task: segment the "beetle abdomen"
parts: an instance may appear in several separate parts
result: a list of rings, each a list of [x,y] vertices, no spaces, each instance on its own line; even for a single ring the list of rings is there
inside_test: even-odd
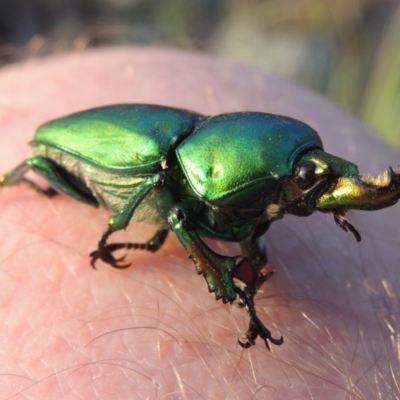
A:
[[[124,207],[135,192],[135,190],[147,177],[124,172],[123,173],[103,168],[97,165],[86,163],[82,163],[79,158],[72,154],[66,153],[59,149],[43,145],[37,145],[33,142],[33,154],[42,156],[53,161],[59,167],[73,177],[76,181],[80,181],[85,188],[94,196],[101,207],[115,213],[121,212]],[[162,220],[154,205],[154,197],[152,191],[138,207],[133,217],[134,221],[165,226],[166,222]]]

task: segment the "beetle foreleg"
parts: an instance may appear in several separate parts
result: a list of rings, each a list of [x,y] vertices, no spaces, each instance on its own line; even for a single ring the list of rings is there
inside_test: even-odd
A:
[[[274,344],[279,345],[283,343],[283,337],[276,339],[272,337],[271,333],[258,318],[255,310],[253,297],[258,287],[270,277],[272,273],[267,271],[267,267],[261,266],[266,260],[265,252],[257,241],[247,241],[241,243],[242,249],[255,259],[256,264],[249,257],[227,257],[219,255],[206,246],[195,231],[190,229],[190,224],[187,220],[184,210],[179,206],[172,209],[168,218],[168,222],[182,244],[188,252],[189,256],[194,262],[198,273],[204,275],[210,291],[215,293],[217,299],[221,298],[224,303],[234,301],[238,294],[242,303],[246,308],[250,316],[249,328],[246,334],[247,339],[246,343],[239,342],[242,347],[247,348],[255,343],[255,339],[260,336],[265,342],[269,349],[269,341]]]
[[[190,225],[186,218],[184,210],[179,206],[173,208],[170,212],[168,219],[171,228],[175,233],[180,241],[187,251],[189,256],[193,261],[196,267],[198,274],[203,274],[207,282],[208,286],[210,292],[215,292],[216,299],[222,299],[223,303],[232,302],[236,299],[236,295],[232,279],[232,272],[236,266],[236,262],[235,258],[228,257],[217,254],[212,250],[203,242],[195,231],[190,229]]]
[[[275,339],[272,335],[269,329],[268,330],[258,317],[255,310],[254,301],[253,297],[248,295],[244,291],[239,288],[236,288],[236,291],[244,304],[248,312],[250,317],[250,321],[248,330],[246,333],[247,342],[238,341],[241,346],[246,349],[250,347],[251,345],[255,345],[255,341],[258,336],[265,341],[266,347],[270,350],[269,342],[276,345],[282,345],[284,340],[282,335],[280,339]]]

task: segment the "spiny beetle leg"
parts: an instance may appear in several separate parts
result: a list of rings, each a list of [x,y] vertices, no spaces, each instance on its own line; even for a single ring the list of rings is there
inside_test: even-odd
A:
[[[254,302],[253,298],[249,296],[241,289],[236,287],[236,291],[244,304],[249,314],[250,318],[249,328],[246,333],[247,342],[238,341],[240,346],[246,349],[250,347],[251,345],[255,345],[255,341],[258,336],[265,342],[267,348],[270,350],[269,342],[276,345],[282,345],[284,340],[282,335],[280,339],[275,339],[272,335],[269,329],[268,330],[258,317],[255,309]]]
[[[232,277],[232,272],[236,265],[236,261],[234,258],[222,256],[213,251],[203,242],[195,231],[190,229],[190,224],[183,209],[178,206],[172,209],[169,214],[168,221],[172,230],[173,230],[195,264],[197,272],[204,275],[210,292],[214,292],[217,300],[220,299],[225,303],[234,301],[237,297],[234,288]]]

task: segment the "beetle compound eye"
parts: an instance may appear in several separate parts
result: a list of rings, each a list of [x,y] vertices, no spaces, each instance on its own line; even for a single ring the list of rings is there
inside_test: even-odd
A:
[[[307,161],[296,166],[295,169],[294,173],[296,182],[302,189],[306,189],[309,188],[314,185],[314,184],[316,180],[316,169],[317,167],[313,162]]]

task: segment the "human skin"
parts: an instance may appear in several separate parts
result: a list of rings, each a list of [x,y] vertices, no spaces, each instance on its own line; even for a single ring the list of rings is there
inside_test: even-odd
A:
[[[285,344],[267,349],[259,338],[255,347],[243,350],[236,342],[247,330],[248,318],[245,310],[216,301],[175,236],[171,234],[162,249],[154,254],[137,251],[127,254],[131,269],[117,270],[98,262],[98,270],[91,269],[88,254],[94,249],[110,215],[106,211],[93,208],[62,195],[49,199],[21,185],[0,191],[0,223],[1,229],[0,278],[0,398],[45,398],[124,399],[128,398],[199,399],[387,399],[400,397],[398,338],[399,238],[399,205],[376,212],[354,211],[348,217],[364,237],[361,243],[335,226],[332,216],[320,214],[309,218],[287,217],[273,224],[267,235],[269,263],[276,273],[262,288],[256,299],[257,313],[275,337],[285,336]],[[383,145],[357,120],[314,93],[247,67],[199,55],[159,49],[118,48],[79,53],[4,67],[0,72],[0,172],[5,173],[30,155],[28,144],[37,125],[69,113],[107,104],[124,103],[154,103],[184,108],[207,114],[249,110],[288,115],[308,123],[320,133],[327,151],[357,164],[362,172],[381,172],[389,165],[397,167],[400,157]],[[145,241],[156,231],[152,226],[132,224],[127,231],[113,235],[110,241]],[[238,247],[222,243],[216,248],[231,255],[238,254]]]

